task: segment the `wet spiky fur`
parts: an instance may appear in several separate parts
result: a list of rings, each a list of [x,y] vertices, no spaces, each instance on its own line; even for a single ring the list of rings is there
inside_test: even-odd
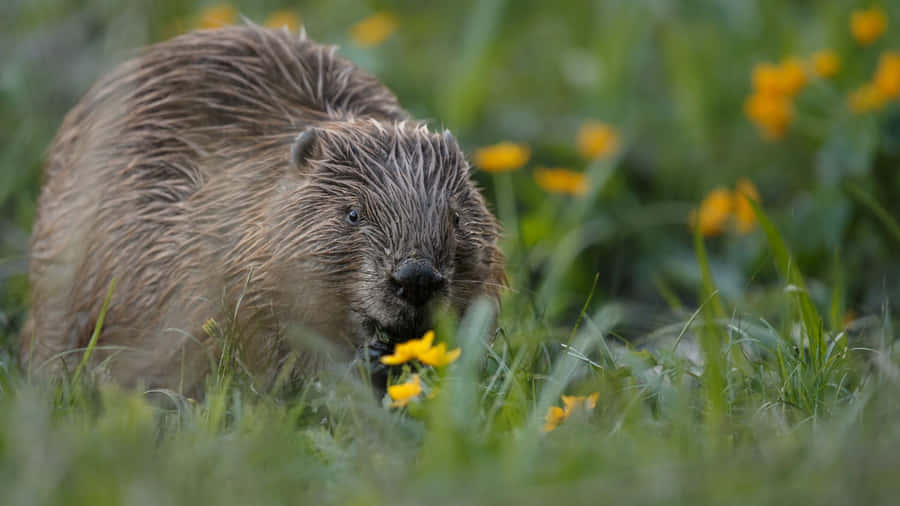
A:
[[[201,327],[211,317],[242,333],[245,365],[256,371],[275,370],[288,354],[284,336],[297,328],[326,337],[346,350],[362,345],[379,328],[401,334],[420,331],[424,315],[396,302],[385,282],[393,267],[408,258],[428,258],[449,280],[444,297],[460,312],[480,294],[496,298],[504,281],[502,256],[496,246],[498,227],[468,175],[468,164],[450,133],[434,133],[407,115],[387,88],[328,48],[284,31],[273,31],[251,26],[191,33],[151,47],[98,82],[65,119],[48,157],[31,248],[32,313],[23,335],[23,359],[52,372],[78,360],[65,351],[84,347],[96,322],[107,288],[115,277],[118,283],[102,330],[95,362],[103,361],[114,380],[126,384],[195,388],[205,375],[217,345]],[[299,160],[292,161],[291,147],[299,132],[314,128],[314,140]],[[360,223],[346,222],[350,207],[359,210]]]

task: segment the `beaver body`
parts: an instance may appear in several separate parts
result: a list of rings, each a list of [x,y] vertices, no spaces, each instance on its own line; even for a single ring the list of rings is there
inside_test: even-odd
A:
[[[428,309],[435,300],[446,300],[459,312],[480,295],[496,298],[503,279],[503,258],[497,247],[498,226],[469,177],[469,166],[449,132],[433,133],[402,109],[393,94],[373,77],[335,55],[335,50],[291,33],[250,26],[191,33],[150,47],[99,81],[64,119],[48,157],[32,240],[29,270],[33,306],[23,334],[22,357],[30,369],[52,374],[77,364],[96,324],[109,286],[117,281],[93,358],[119,384],[191,389],[200,385],[221,345],[204,325],[211,318],[241,336],[242,363],[257,373],[276,373],[291,348],[285,337],[296,331],[325,337],[340,350],[359,348],[381,330],[401,340],[417,337],[427,327]],[[314,367],[301,359],[301,369]]]

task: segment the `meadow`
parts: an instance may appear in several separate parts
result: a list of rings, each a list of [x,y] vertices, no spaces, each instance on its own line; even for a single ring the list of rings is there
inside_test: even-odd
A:
[[[0,505],[208,504],[747,504],[896,504],[900,491],[900,357],[894,332],[900,282],[900,8],[896,2],[741,0],[558,2],[483,0],[451,2],[217,2],[164,0],[135,6],[113,1],[10,0],[0,8]],[[306,32],[379,77],[414,115],[451,129],[469,155],[474,175],[503,226],[509,284],[495,328],[490,305],[477,304],[458,321],[443,317],[431,335],[397,348],[393,359],[403,368],[382,399],[373,395],[362,372],[338,363],[292,389],[265,390],[233,361],[221,360],[199,400],[170,390],[128,391],[107,384],[88,365],[49,385],[18,362],[19,333],[28,311],[27,252],[44,155],[64,115],[98,77],[141,47],[192,30],[246,22]]]

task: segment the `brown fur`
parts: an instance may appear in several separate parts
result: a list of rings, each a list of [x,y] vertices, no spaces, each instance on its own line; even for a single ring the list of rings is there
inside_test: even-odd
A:
[[[104,361],[113,379],[124,384],[196,388],[209,370],[208,352],[217,348],[201,327],[210,317],[236,327],[244,337],[245,363],[256,372],[272,371],[286,357],[285,333],[299,327],[327,337],[347,350],[360,346],[380,328],[407,335],[422,329],[423,315],[399,303],[386,285],[389,274],[403,260],[427,257],[448,280],[445,297],[460,312],[480,294],[496,298],[504,279],[502,254],[497,248],[498,225],[468,177],[468,164],[450,133],[434,133],[408,117],[391,92],[368,74],[334,54],[334,48],[318,45],[294,34],[250,26],[192,33],[152,46],[99,81],[66,117],[50,152],[31,245],[32,313],[23,336],[23,359],[49,372],[77,362],[81,354],[66,355],[66,351],[86,347],[111,280],[118,281],[98,344],[95,362]],[[314,127],[313,143],[291,164],[291,147],[299,132]],[[359,209],[361,222],[353,226],[345,220],[350,207]]]

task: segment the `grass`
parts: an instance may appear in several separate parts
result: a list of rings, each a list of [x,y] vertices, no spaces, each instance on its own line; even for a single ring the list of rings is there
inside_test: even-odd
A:
[[[893,333],[898,286],[900,108],[896,99],[867,114],[854,114],[845,103],[847,95],[872,76],[881,53],[900,47],[896,29],[870,47],[859,47],[848,33],[848,18],[863,2],[713,2],[677,7],[642,1],[546,3],[472,2],[411,8],[403,2],[239,3],[234,9],[259,22],[278,7],[299,12],[314,38],[330,43],[388,84],[414,114],[450,126],[468,152],[506,139],[529,145],[532,159],[522,168],[503,174],[474,173],[507,230],[504,245],[510,282],[495,329],[490,307],[478,304],[458,322],[446,317],[436,325],[437,340],[463,350],[455,364],[433,369],[411,362],[393,382],[420,374],[425,392],[401,410],[374,394],[361,367],[335,363],[295,386],[283,375],[269,391],[241,367],[242,340],[233,321],[208,321],[203,330],[223,343],[202,397],[196,400],[167,389],[125,390],[109,385],[89,355],[102,344],[102,317],[75,371],[54,383],[40,383],[14,359],[29,301],[24,258],[34,213],[42,156],[63,116],[93,80],[132,49],[189,27],[211,2],[156,2],[151,9],[101,1],[46,0],[1,6],[0,44],[13,49],[0,74],[0,498],[0,504],[434,504],[894,504],[900,496],[900,358]],[[755,63],[808,55],[826,47],[837,50],[844,67],[832,80],[811,79],[793,102],[794,119],[782,139],[763,139],[743,112]],[[745,235],[727,223],[717,236],[690,231],[688,214],[716,187],[732,188],[740,177],[752,180],[762,197],[751,205],[755,227]],[[575,141],[580,124],[606,122],[621,136],[621,148],[602,159],[586,159]],[[569,167],[588,177],[587,191],[579,196],[548,194],[530,176],[540,167]],[[397,31],[374,48],[355,45],[346,28],[380,9],[394,13]],[[572,408],[556,430],[543,430],[548,411],[565,406],[561,396],[597,393],[595,408]],[[900,21],[900,9],[886,5],[891,27]]]
[[[374,504],[469,503],[518,504],[619,502],[641,504],[758,504],[812,501],[822,504],[892,503],[898,487],[891,477],[900,463],[897,396],[900,377],[888,315],[852,329],[825,332],[814,307],[807,306],[799,272],[786,269],[783,302],[792,307],[780,328],[748,315],[725,316],[711,309],[716,293],[674,333],[661,333],[681,346],[663,346],[660,338],[640,350],[611,343],[601,311],[591,316],[588,302],[570,331],[534,328],[538,322],[501,317],[501,336],[492,341],[490,305],[478,305],[460,322],[451,340],[463,348],[463,359],[440,371],[421,369],[438,394],[415,401],[405,410],[388,409],[361,380],[338,366],[288,397],[257,391],[238,368],[220,367],[200,402],[169,391],[127,392],[97,383],[89,370],[80,377],[81,368],[63,385],[33,384],[19,374],[5,375],[0,400],[0,484],[8,501],[56,504],[192,504],[200,501],[220,504],[321,502]],[[577,412],[552,433],[540,430],[549,406],[559,404],[560,394],[597,392],[600,400],[594,410]],[[759,211],[773,247],[786,248],[779,234]],[[679,353],[689,344],[700,342],[701,354]]]

